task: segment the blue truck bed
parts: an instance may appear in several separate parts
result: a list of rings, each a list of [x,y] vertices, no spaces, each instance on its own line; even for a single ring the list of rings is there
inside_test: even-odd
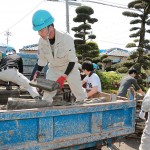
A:
[[[17,110],[10,111],[6,110],[0,110],[0,150],[7,150],[11,149],[16,150],[46,150],[61,149],[70,150],[74,149],[76,150],[102,144],[103,140],[126,135],[135,132],[135,111],[136,101],[117,101],[115,102],[111,102],[88,104],[77,105],[65,106],[56,106],[39,109]]]

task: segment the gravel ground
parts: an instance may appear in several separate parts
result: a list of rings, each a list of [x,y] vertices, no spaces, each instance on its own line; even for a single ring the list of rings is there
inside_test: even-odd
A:
[[[119,141],[121,142],[117,142],[114,144],[118,149],[119,150],[138,150],[140,143],[140,138],[123,138],[123,139]],[[108,150],[108,149],[106,146],[101,149],[103,150]]]

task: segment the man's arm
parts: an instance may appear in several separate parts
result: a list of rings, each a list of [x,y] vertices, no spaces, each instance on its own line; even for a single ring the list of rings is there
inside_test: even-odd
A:
[[[69,63],[66,70],[64,74],[68,76],[74,67],[75,66],[75,62],[69,62]]]
[[[138,91],[141,95],[142,93],[142,96],[145,96],[145,94],[142,90],[141,87]]]
[[[95,86],[87,93],[88,98],[89,97],[98,92],[98,88],[99,87]]]
[[[66,70],[63,75],[62,75],[56,80],[60,85],[60,89],[62,88],[67,77],[70,73],[74,67],[75,66],[75,62],[77,62],[77,58],[76,56],[74,44],[74,40],[73,39],[70,35],[66,34],[64,37],[64,45],[66,50],[68,50],[67,54],[68,56],[68,62],[69,62]]]
[[[61,90],[68,75],[69,75],[73,68],[75,64],[75,62],[69,62],[69,63],[66,70],[63,75],[60,76],[57,80],[58,84],[59,82],[60,88]]]
[[[87,81],[82,80],[82,84],[83,86],[86,82]]]
[[[150,111],[150,87],[144,98],[142,103],[141,110],[139,114],[139,116],[141,119],[145,119],[145,112],[146,112]]]
[[[145,94],[142,90],[138,84],[136,79],[132,79],[134,80],[132,82],[134,86],[136,91],[137,91],[141,94],[143,95],[141,96],[145,96]]]
[[[20,58],[18,64],[18,69],[20,73],[23,73],[23,61],[21,57]]]
[[[37,69],[34,74],[33,78],[29,79],[32,80],[36,80],[36,78],[38,78],[41,74],[41,72],[44,67],[45,66],[40,66],[36,64],[36,66],[35,66]]]

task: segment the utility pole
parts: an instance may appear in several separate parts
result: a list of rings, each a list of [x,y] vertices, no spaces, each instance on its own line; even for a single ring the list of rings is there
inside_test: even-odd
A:
[[[65,0],[66,8],[66,28],[68,33],[70,33],[70,29],[69,20],[69,5],[79,6],[83,5],[81,3],[70,1],[68,3],[68,0]],[[46,0],[49,1],[57,1],[60,2],[58,0]]]
[[[66,0],[66,24],[67,32],[70,33],[69,22],[69,7],[68,0]]]
[[[4,35],[6,36],[7,44],[8,45],[9,40],[9,36],[11,36],[11,32],[9,32],[9,28]]]
[[[68,0],[64,0],[66,1],[66,24],[67,32],[70,33],[70,29],[69,18],[69,5],[76,6],[82,6],[82,3],[71,1],[68,2]]]

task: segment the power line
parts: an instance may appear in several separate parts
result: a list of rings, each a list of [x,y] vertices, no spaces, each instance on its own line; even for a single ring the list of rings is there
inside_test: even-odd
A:
[[[117,43],[108,41],[100,40],[102,42],[115,44],[119,45],[123,45],[124,46],[126,44]]]
[[[101,0],[97,0],[105,3],[108,3],[117,5],[121,5],[125,7],[127,6],[122,4],[112,2]]]
[[[87,0],[89,1],[86,2],[89,2],[103,5],[113,7],[123,9],[134,10],[136,9],[133,9],[126,7],[114,5],[100,2],[96,1]]]
[[[8,28],[8,30],[12,28],[18,24],[19,23],[30,14],[32,13],[32,11],[36,9],[41,3],[45,1],[46,0],[43,0],[38,4],[28,13],[19,20],[13,25]],[[0,33],[1,34],[2,34],[6,32],[6,30]]]

